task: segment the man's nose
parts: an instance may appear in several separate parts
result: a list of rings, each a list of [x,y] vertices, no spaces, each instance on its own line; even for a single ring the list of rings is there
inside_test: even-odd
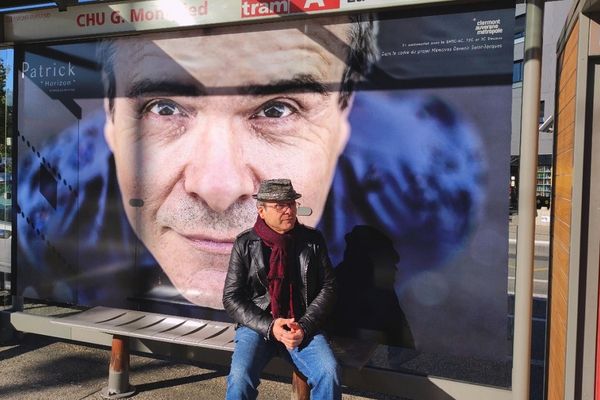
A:
[[[233,123],[225,123],[221,120],[205,121],[205,126],[188,133],[197,136],[194,141],[194,149],[187,149],[192,152],[190,162],[185,166],[184,187],[187,192],[198,197],[215,211],[222,212],[241,199],[247,198],[254,193],[255,185],[258,181],[244,155],[243,147],[240,142],[243,138],[236,134],[236,129]]]

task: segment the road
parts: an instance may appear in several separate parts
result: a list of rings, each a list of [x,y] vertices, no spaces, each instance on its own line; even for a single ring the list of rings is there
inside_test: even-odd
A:
[[[550,211],[543,207],[538,213],[536,220],[535,244],[534,257],[533,293],[535,298],[547,298],[548,290],[549,266],[549,239],[550,217]],[[516,241],[518,225],[518,215],[511,215],[509,223],[509,246],[508,269],[508,294],[514,294],[516,267]]]

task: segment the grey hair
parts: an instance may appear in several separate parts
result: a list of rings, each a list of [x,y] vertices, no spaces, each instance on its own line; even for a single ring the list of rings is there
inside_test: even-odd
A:
[[[356,87],[357,83],[363,80],[379,57],[379,51],[377,43],[378,23],[372,14],[355,14],[350,16],[349,42],[346,66],[341,81],[339,103],[341,110],[348,106],[350,98]],[[98,59],[102,65],[102,78],[105,95],[109,103],[109,109],[112,115],[114,105],[114,101],[116,94],[116,80],[114,68],[114,61],[117,47],[112,44],[119,39],[105,39],[99,43],[97,51]]]
[[[351,26],[349,32],[350,44],[346,62],[346,67],[342,78],[340,90],[340,107],[344,110],[348,105],[349,99],[354,91],[357,83],[364,79],[379,58],[379,49],[377,43],[378,27],[378,22],[374,19],[372,14],[358,14],[350,16]]]

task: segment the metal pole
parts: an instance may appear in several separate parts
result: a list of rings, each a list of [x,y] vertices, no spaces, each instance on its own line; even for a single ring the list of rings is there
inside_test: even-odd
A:
[[[113,335],[109,371],[108,386],[101,391],[101,397],[105,399],[119,399],[133,396],[136,392],[135,387],[129,384],[129,368],[130,364],[129,345],[128,338],[116,335]]]
[[[521,133],[519,185],[516,271],[515,309],[512,384],[513,400],[529,400],[530,382],[531,333],[534,254],[536,203],[536,183],[539,129],[539,119],[543,16],[544,0],[527,0],[526,11],[526,21]]]
[[[5,205],[5,200],[7,200],[6,193],[8,192],[9,186],[7,180],[8,155],[7,148],[7,133],[8,109],[7,105],[8,101],[6,86],[3,88],[4,92],[5,103],[4,108],[4,151],[2,156],[4,163],[4,196],[2,200],[4,213],[3,218],[4,221],[7,221],[7,213]],[[11,194],[13,191],[11,188]]]

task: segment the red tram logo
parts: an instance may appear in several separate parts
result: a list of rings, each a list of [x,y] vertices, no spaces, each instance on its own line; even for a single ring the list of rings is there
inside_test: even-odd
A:
[[[274,15],[279,15],[336,9],[340,8],[340,0],[242,0],[241,5],[241,18],[256,17]]]

